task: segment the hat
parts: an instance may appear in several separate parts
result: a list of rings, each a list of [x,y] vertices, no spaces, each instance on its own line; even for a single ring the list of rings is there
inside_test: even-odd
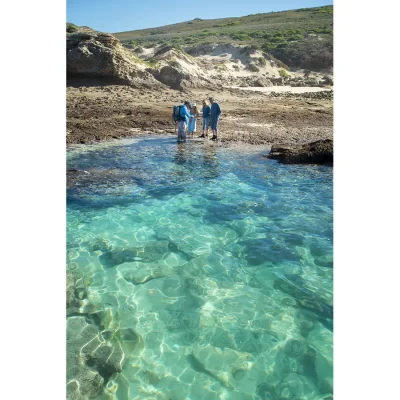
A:
[[[192,107],[195,107],[196,105],[196,103],[192,103]]]

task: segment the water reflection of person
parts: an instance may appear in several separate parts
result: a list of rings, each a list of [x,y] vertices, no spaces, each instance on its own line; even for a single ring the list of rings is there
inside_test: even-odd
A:
[[[217,147],[215,146],[207,146],[207,145],[202,147],[203,162],[205,174],[206,179],[211,179],[216,178],[219,174],[218,167],[219,169],[219,160],[217,156]]]
[[[191,161],[190,163],[191,149],[186,145],[188,144],[183,142],[177,145],[177,149],[176,153],[172,156],[172,161],[175,165],[171,172],[171,181],[180,184],[184,184],[191,176],[190,169],[191,171]]]
[[[173,162],[179,165],[183,165],[187,163],[187,148],[185,144],[184,143],[180,143],[177,147],[177,151],[173,158]]]

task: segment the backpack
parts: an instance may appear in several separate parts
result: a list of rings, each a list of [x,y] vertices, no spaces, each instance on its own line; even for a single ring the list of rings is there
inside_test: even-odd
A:
[[[173,112],[172,117],[174,121],[175,122],[180,121],[182,119],[180,115],[181,106],[174,106],[173,108]]]

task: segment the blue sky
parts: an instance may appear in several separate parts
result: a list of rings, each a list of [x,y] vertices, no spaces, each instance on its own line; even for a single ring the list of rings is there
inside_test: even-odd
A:
[[[334,1],[326,0],[243,0],[238,1],[226,0],[196,1],[188,1],[142,0],[138,1],[132,0],[67,0],[67,21],[80,26],[85,25],[97,30],[113,33],[117,32],[161,26],[191,20],[195,18],[210,19],[230,17],[238,17],[251,14],[327,5],[331,5]]]

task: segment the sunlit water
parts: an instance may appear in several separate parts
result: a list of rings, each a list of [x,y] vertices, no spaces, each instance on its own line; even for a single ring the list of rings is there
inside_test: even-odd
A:
[[[108,386],[113,388],[108,396],[98,398],[136,399],[330,399],[332,395],[333,243],[332,168],[327,166],[283,165],[263,157],[260,149],[240,151],[195,143],[177,144],[172,137],[155,137],[123,141],[112,144],[77,147],[67,154],[68,168],[82,170],[69,185],[67,196],[67,271],[78,271],[90,279],[88,298],[98,316],[98,325],[112,335],[127,327],[136,337],[135,347],[123,346],[125,353],[123,371],[112,378]]]

